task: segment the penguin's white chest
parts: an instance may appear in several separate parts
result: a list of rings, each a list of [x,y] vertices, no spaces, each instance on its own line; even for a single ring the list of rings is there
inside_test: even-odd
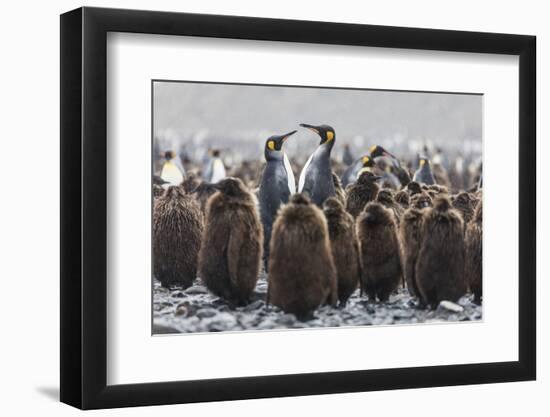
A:
[[[291,195],[295,193],[296,192],[296,188],[295,179],[290,162],[286,154],[283,154],[283,158],[284,166],[286,172],[288,185],[289,190]]]
[[[300,174],[298,190],[301,193],[303,190],[310,165],[314,154],[312,154],[308,159],[302,170]]]
[[[212,161],[212,176],[210,180],[211,183],[216,183],[226,177],[226,173],[225,168],[222,161],[218,158],[217,158]]]
[[[179,185],[184,179],[183,175],[181,171],[174,163],[170,161],[166,161],[163,166],[161,171],[160,178],[167,182],[166,186],[175,185]]]

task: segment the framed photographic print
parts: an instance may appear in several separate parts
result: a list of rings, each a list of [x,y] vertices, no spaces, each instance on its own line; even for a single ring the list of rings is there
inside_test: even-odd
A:
[[[242,17],[92,8],[81,8],[61,15],[61,401],[85,409],[533,380],[536,376],[535,37],[530,36]]]

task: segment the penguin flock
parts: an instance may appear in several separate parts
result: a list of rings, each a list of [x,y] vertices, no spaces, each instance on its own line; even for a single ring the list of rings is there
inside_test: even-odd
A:
[[[471,292],[476,303],[482,304],[482,202],[481,172],[472,177],[470,188],[457,189],[448,179],[453,177],[438,163],[432,163],[428,154],[417,155],[416,166],[404,162],[378,144],[354,157],[348,145],[344,150],[344,163],[338,167],[331,153],[336,145],[336,130],[327,124],[315,125],[301,123],[300,127],[310,131],[320,141],[301,169],[285,152],[285,144],[298,130],[272,135],[263,140],[263,167],[249,163],[227,168],[219,151],[209,152],[209,159],[202,164],[202,172],[182,167],[173,152],[167,150],[159,175],[153,176],[153,255],[154,277],[165,287],[188,288],[199,278],[210,292],[233,306],[242,306],[250,302],[263,269],[267,276],[266,302],[302,320],[310,319],[319,307],[327,305],[342,309],[355,290],[372,303],[387,302],[396,291],[404,287],[417,301],[418,308],[435,309],[441,301],[457,302],[463,296]]]

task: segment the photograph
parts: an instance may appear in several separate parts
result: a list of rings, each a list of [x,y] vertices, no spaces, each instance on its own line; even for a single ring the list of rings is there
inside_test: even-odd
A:
[[[152,80],[152,334],[224,332],[470,322],[482,321],[483,94],[473,92],[405,91],[331,87],[245,84],[180,80]]]

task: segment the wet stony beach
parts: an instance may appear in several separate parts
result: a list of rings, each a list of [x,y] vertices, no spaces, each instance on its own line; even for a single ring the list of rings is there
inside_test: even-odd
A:
[[[153,300],[153,334],[192,333],[251,330],[288,329],[352,326],[455,322],[482,320],[482,307],[473,303],[473,297],[469,295],[462,297],[457,304],[442,302],[436,310],[420,309],[415,299],[409,295],[407,289],[400,289],[390,297],[388,303],[370,302],[366,296],[360,297],[358,289],[350,298],[344,308],[325,306],[315,310],[312,318],[306,321],[298,321],[294,315],[286,313],[274,306],[267,306],[265,302],[267,287],[266,275],[262,275],[258,282],[251,303],[242,307],[234,307],[209,292],[198,278],[194,285],[184,290],[177,288],[169,290],[162,287],[158,281],[154,279]]]

